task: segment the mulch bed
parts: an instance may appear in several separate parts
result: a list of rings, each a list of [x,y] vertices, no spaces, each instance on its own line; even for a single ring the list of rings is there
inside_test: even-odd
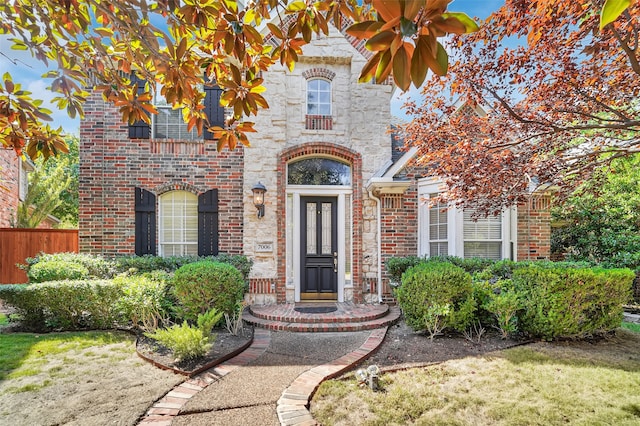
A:
[[[231,358],[246,349],[253,342],[253,328],[245,326],[241,332],[236,336],[232,335],[224,329],[215,329],[216,339],[210,351],[203,357],[191,360],[177,361],[170,350],[152,339],[140,334],[137,339],[136,345],[136,349],[139,356],[147,361],[160,368],[173,371],[178,374],[193,376],[213,367]]]

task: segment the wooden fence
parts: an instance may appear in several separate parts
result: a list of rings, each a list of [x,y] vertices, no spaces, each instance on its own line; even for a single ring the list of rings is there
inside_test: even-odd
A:
[[[40,253],[78,252],[78,230],[34,229],[7,228],[0,228],[0,284],[27,283],[26,273],[17,267],[16,264],[24,264],[27,257],[32,257]]]

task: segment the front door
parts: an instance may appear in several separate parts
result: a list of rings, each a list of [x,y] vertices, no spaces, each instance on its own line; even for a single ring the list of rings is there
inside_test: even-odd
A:
[[[337,241],[337,197],[301,197],[301,266],[302,270],[300,300],[337,300],[337,276],[338,264]]]

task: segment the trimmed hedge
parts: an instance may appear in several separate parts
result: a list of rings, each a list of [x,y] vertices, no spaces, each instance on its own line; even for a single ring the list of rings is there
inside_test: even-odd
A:
[[[21,266],[27,273],[31,282],[41,282],[68,279],[81,279],[90,278],[105,279],[112,278],[115,273],[115,263],[105,259],[98,255],[83,254],[75,253],[61,253],[49,254],[42,253],[32,258],[26,258],[26,265]],[[42,268],[41,264],[49,262],[63,262],[67,265],[79,265],[87,270],[87,274],[81,277],[77,276],[66,276],[62,273],[58,274],[58,278],[48,279],[44,279],[36,277],[32,279],[32,275],[35,274],[34,269]]]
[[[485,326],[499,329],[504,337],[520,335],[551,340],[558,338],[582,338],[611,331],[620,326],[624,304],[629,303],[632,296],[632,284],[637,277],[636,273],[627,269],[614,269],[592,268],[588,262],[513,261],[505,260],[495,262],[479,259],[464,259],[448,256],[425,259],[413,257],[390,259],[387,266],[392,265],[394,275],[407,266],[402,279],[402,285],[394,291],[408,324],[418,330],[436,331],[448,327],[461,331],[470,324],[479,321]],[[448,295],[452,288],[458,288],[462,280],[451,266],[460,268],[472,274],[472,294],[475,301],[474,309],[470,308],[471,304],[458,308],[446,300],[442,293]],[[450,265],[446,268],[436,265]],[[457,310],[462,312],[452,316]]]
[[[533,264],[527,267],[515,270],[513,274],[513,285],[523,305],[523,309],[519,319],[522,331],[532,336],[547,339],[562,337],[582,338],[597,333],[609,331],[619,327],[623,317],[623,304],[627,303],[631,295],[631,285],[635,275],[631,270],[623,269],[540,267]]]
[[[113,328],[121,318],[117,307],[121,294],[119,286],[108,280],[96,280],[92,281],[57,281],[31,285],[18,285],[0,286],[0,298],[10,305],[16,308],[22,319],[22,324],[26,328],[38,331],[53,330],[100,329]]]
[[[231,315],[235,312],[237,304],[242,300],[245,289],[245,284],[242,274],[233,266],[229,264],[209,261],[201,261],[185,265],[175,272],[173,280],[173,292],[180,306],[184,319],[195,320],[199,314],[203,314],[212,308],[224,313]]]
[[[427,331],[431,338],[446,328],[452,328],[459,331],[464,331],[475,319],[476,302],[473,297],[473,290],[470,275],[461,268],[447,262],[425,262],[411,268],[403,274],[402,284],[396,291],[397,299],[409,326],[418,331]]]
[[[39,262],[30,267],[27,275],[30,283],[41,283],[50,281],[73,280],[80,280],[89,278],[89,270],[82,264],[61,260],[50,260]]]

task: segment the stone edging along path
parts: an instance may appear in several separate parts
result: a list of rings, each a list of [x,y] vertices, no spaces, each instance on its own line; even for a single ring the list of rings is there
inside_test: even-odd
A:
[[[177,416],[180,410],[192,397],[212,383],[244,365],[256,359],[264,353],[268,347],[271,340],[269,330],[255,329],[252,342],[248,349],[228,360],[211,369],[194,376],[188,379],[175,387],[151,406],[137,424],[142,425],[169,426],[175,416]]]
[[[381,344],[386,334],[388,327],[373,330],[361,347],[329,363],[314,367],[298,376],[288,388],[282,394],[277,404],[277,413],[281,425],[292,426],[317,425],[308,409],[310,401],[320,384],[324,381],[338,376],[370,356]]]
[[[278,401],[276,410],[280,424],[289,426],[317,425],[308,409],[309,403],[319,385],[324,381],[335,377],[369,357],[378,347],[382,342],[386,334],[388,327],[373,330],[365,342],[357,349],[329,363],[314,367],[298,376],[284,391]],[[247,350],[216,367],[195,376],[178,385],[156,402],[152,406],[140,420],[138,425],[170,426],[173,418],[178,415],[181,409],[191,398],[210,384],[228,374],[232,371],[251,362],[261,356],[268,349],[271,339],[269,330],[255,329],[253,342]]]

